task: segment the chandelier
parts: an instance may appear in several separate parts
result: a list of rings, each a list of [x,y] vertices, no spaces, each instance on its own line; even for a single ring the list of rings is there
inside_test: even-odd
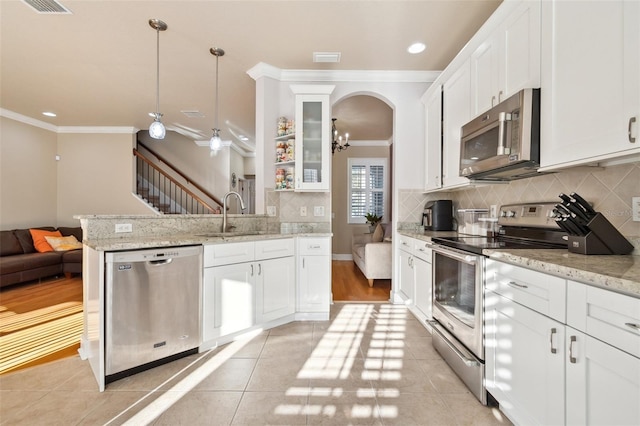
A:
[[[332,154],[334,154],[336,150],[339,151],[347,150],[350,145],[348,142],[349,138],[349,133],[345,133],[344,137],[338,134],[338,131],[336,127],[335,123],[337,119],[332,117],[332,139],[333,137],[332,146]]]

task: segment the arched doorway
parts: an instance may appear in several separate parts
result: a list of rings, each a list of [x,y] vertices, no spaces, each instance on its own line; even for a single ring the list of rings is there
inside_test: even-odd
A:
[[[356,93],[339,99],[332,106],[332,118],[336,119],[335,124],[340,136],[349,133],[349,148],[341,151],[336,150],[332,156],[331,198],[333,245],[333,295],[335,301],[388,301],[391,289],[392,265],[392,254],[389,243],[389,259],[381,259],[389,264],[389,275],[384,279],[376,279],[370,288],[367,278],[352,260],[352,239],[354,235],[366,237],[369,230],[364,218],[356,217],[349,204],[354,202],[350,195],[350,175],[355,168],[375,164],[384,168],[386,183],[384,190],[384,225],[391,227],[392,213],[393,175],[392,171],[393,157],[393,109],[389,104],[374,94],[364,93]]]

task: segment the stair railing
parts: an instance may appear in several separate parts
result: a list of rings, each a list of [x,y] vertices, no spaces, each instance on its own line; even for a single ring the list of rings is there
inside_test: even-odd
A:
[[[147,157],[134,148],[132,154],[136,157],[138,182],[136,191],[139,196],[163,213],[168,214],[214,214],[219,207],[215,207],[200,197],[180,182],[168,174]],[[183,177],[188,180],[186,177],[180,174]],[[223,205],[220,201],[219,205]]]

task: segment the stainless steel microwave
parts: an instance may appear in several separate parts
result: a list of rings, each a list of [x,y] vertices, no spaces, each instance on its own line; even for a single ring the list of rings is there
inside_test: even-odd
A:
[[[540,159],[540,89],[523,89],[476,118],[462,127],[460,157],[460,175],[476,180],[493,180],[497,181],[518,179],[536,175]]]

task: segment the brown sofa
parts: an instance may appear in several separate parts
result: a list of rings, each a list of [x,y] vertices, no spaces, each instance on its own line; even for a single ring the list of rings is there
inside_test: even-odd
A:
[[[29,229],[17,229],[0,231],[0,288],[11,285],[39,279],[50,276],[59,275],[63,273],[68,276],[82,273],[82,249],[59,252],[49,252],[41,253],[36,251]],[[82,231],[80,227],[60,227],[56,229],[64,236],[74,235],[78,241],[82,241]],[[38,227],[37,229],[56,231],[54,227]]]

